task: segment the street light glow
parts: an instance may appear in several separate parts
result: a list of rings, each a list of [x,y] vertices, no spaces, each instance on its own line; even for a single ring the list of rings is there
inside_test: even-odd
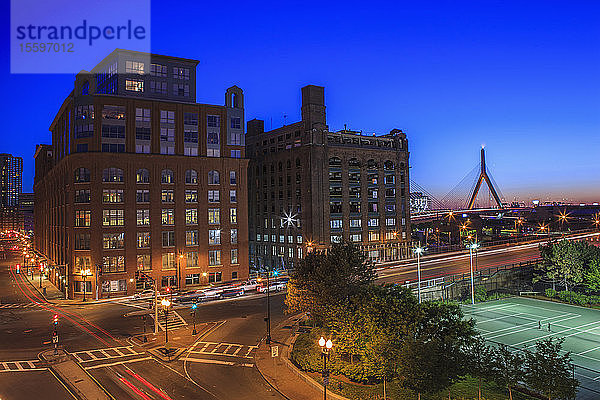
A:
[[[324,347],[326,345],[326,341],[322,336],[319,340],[319,342],[318,342],[320,347]]]
[[[161,305],[165,307],[169,307],[171,304],[171,303],[168,299],[164,298],[161,301]]]

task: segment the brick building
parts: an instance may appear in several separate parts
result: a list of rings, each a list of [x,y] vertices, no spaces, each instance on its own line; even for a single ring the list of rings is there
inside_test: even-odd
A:
[[[137,269],[157,280],[159,287],[171,286],[185,288],[246,278],[248,274],[247,183],[247,161],[244,157],[244,110],[242,90],[234,86],[225,92],[225,105],[196,104],[196,61],[187,59],[116,49],[89,72],[83,71],[77,74],[72,92],[67,96],[50,127],[53,145],[38,145],[35,157],[35,247],[49,259],[51,266],[50,279],[61,285],[70,298],[86,293],[100,297],[132,293],[147,286],[142,275],[136,280]],[[88,269],[93,274],[84,280],[80,271]]]
[[[290,267],[312,249],[326,249],[334,242],[344,239],[359,244],[373,261],[389,261],[404,258],[409,254],[410,238],[408,141],[402,131],[395,129],[388,134],[380,136],[367,135],[346,129],[336,132],[329,131],[325,116],[324,87],[310,85],[302,88],[301,121],[265,132],[263,121],[254,119],[247,123],[246,155],[251,159],[248,172],[249,192],[249,222],[250,264],[259,267]]]

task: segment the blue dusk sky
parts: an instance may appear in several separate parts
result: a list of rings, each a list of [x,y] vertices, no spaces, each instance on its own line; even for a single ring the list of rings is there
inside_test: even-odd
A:
[[[600,1],[420,1],[361,2],[281,1],[276,2],[156,1],[151,2],[151,50],[156,53],[200,60],[197,72],[197,102],[223,104],[225,88],[235,84],[245,91],[246,119],[264,119],[267,128],[289,123],[300,119],[300,88],[308,83],[325,86],[328,124],[331,130],[350,129],[382,134],[399,127],[409,135],[411,178],[439,198],[450,190],[478,163],[480,146],[485,143],[488,165],[506,198],[584,201],[600,201]],[[24,157],[23,191],[32,191],[35,144],[52,142],[48,128],[63,100],[73,86],[74,74],[10,74],[10,2],[2,0],[2,55],[0,67],[1,106],[5,117],[0,151]],[[56,13],[70,12],[78,7],[56,7]],[[79,68],[91,70],[93,63]]]

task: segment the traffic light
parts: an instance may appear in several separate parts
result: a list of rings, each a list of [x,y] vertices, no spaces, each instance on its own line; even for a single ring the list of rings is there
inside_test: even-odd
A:
[[[166,290],[167,293],[171,292],[170,291],[170,287],[167,287]]]
[[[58,314],[54,314],[53,319],[53,323],[54,325],[58,325]]]
[[[197,306],[197,304],[194,304],[191,306],[192,310],[196,310]]]
[[[274,270],[273,272],[273,276],[278,276],[279,275],[279,271],[278,270]]]
[[[20,266],[18,263],[16,266],[16,272],[17,274],[20,273]]]

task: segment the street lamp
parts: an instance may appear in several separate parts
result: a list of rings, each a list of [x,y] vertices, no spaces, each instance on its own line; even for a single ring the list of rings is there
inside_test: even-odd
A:
[[[418,300],[420,304],[421,302],[421,276],[420,261],[420,257],[424,250],[424,247],[423,249],[420,245],[414,249],[413,250],[414,253],[417,254],[417,262],[418,282]]]
[[[469,250],[470,258],[470,266],[471,286],[471,290],[472,304],[474,305],[475,301],[474,294],[474,280],[473,259],[473,251],[478,249],[481,246],[477,243],[473,243],[468,246]]]
[[[322,336],[318,342],[318,343],[321,348],[321,353],[323,360],[323,369],[322,373],[323,381],[323,399],[326,400],[326,390],[329,378],[329,372],[327,369],[327,361],[329,357],[329,352],[333,345],[330,339],[325,340]]]
[[[181,252],[178,257],[177,277],[177,286],[179,293],[181,290],[180,286],[181,276],[181,272],[180,263],[184,256],[183,252]]]
[[[168,342],[168,310],[171,303],[168,299],[164,298],[161,301],[161,305],[163,306],[165,314],[165,344],[169,343]]]
[[[193,328],[192,335],[196,335],[197,334],[196,327],[196,313],[197,305],[198,304],[194,303],[191,308],[192,309],[193,319]]]
[[[85,295],[87,290],[86,281],[87,276],[91,276],[91,272],[89,268],[86,269],[82,269],[80,272],[81,275],[83,280],[83,302],[87,301]]]
[[[266,344],[270,346],[271,340],[271,327],[270,306],[270,274],[271,270],[269,265],[267,271],[267,284],[266,288],[267,294],[267,316],[265,319],[265,321],[267,325],[267,329]]]

